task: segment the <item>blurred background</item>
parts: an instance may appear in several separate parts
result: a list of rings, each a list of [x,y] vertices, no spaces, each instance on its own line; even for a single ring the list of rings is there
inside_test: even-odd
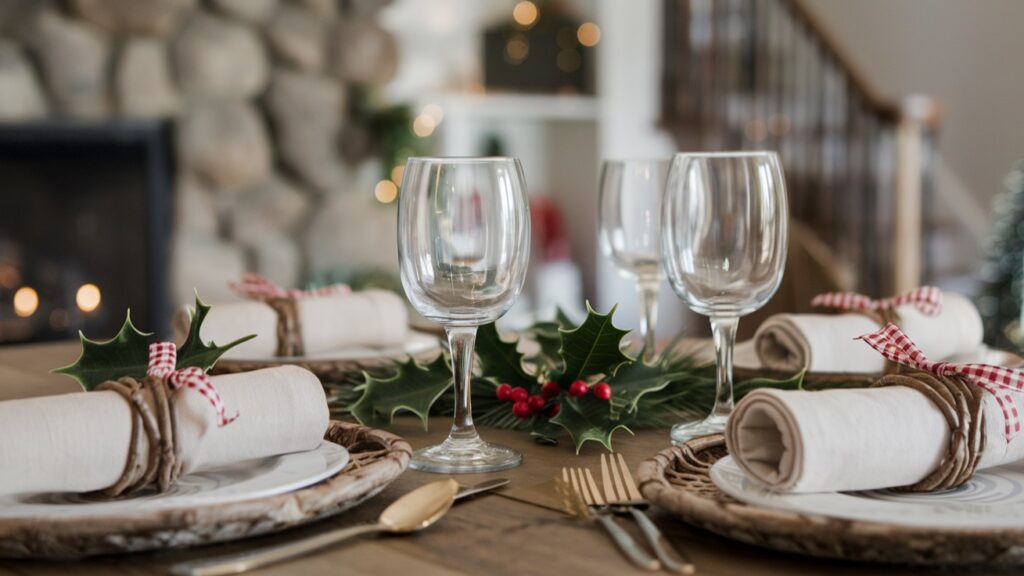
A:
[[[113,335],[129,306],[138,326],[164,333],[173,307],[200,295],[210,303],[236,299],[226,282],[254,270],[289,288],[335,282],[400,289],[397,279],[395,212],[404,162],[410,155],[508,155],[521,157],[530,189],[535,236],[528,289],[507,322],[512,325],[552,314],[556,304],[579,319],[587,298],[601,311],[618,303],[617,324],[638,325],[635,288],[599,253],[596,192],[602,159],[670,157],[677,150],[778,149],[786,169],[794,227],[785,286],[761,315],[805,309],[810,296],[824,289],[851,289],[882,297],[928,282],[977,297],[991,344],[1016,347],[1024,237],[1024,176],[1015,164],[1024,154],[1024,80],[1012,60],[1024,53],[1024,2],[1005,0],[392,0],[0,0],[0,344],[67,339],[82,329],[95,336]],[[662,288],[659,334],[704,330],[667,288]]]

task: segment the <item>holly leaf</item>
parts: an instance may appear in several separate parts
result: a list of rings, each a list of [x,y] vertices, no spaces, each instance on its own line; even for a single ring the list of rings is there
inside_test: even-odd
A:
[[[612,376],[621,365],[633,361],[621,351],[621,340],[629,332],[616,328],[611,321],[616,307],[612,308],[606,316],[593,311],[588,301],[587,306],[588,316],[580,326],[571,330],[560,329],[561,343],[559,353],[564,363],[564,371],[560,378],[562,384],[567,385],[574,381],[598,374]]]
[[[661,391],[674,382],[679,382],[691,378],[694,372],[694,368],[691,362],[673,362],[661,361],[652,365],[638,359],[630,364],[620,367],[613,377],[608,380],[612,390],[611,402],[613,415],[617,416],[622,413],[634,412],[641,398],[647,394]]]
[[[132,323],[129,309],[125,321],[117,335],[108,341],[96,341],[88,339],[83,333],[79,332],[82,350],[78,359],[73,364],[51,371],[55,373],[64,374],[78,381],[84,390],[90,391],[100,384],[109,380],[115,380],[122,377],[144,377],[148,368],[148,345],[152,334],[139,331]]]
[[[211,306],[204,304],[197,294],[194,308],[191,312],[189,331],[184,342],[177,350],[176,368],[181,369],[189,367],[198,367],[205,371],[209,370],[223,354],[240,344],[256,337],[255,333],[245,336],[223,346],[217,346],[212,340],[208,343],[203,343],[200,336],[202,323],[210,311]]]
[[[513,386],[520,386],[529,387],[536,384],[536,378],[528,374],[523,367],[523,354],[518,352],[516,339],[510,342],[502,340],[496,328],[494,322],[478,327],[476,342],[476,351],[480,364],[481,372],[484,377],[493,379],[499,383],[507,383]]]
[[[426,431],[431,407],[454,383],[444,355],[442,354],[430,363],[424,366],[411,359],[396,365],[396,372],[392,377],[378,378],[366,373],[366,383],[355,388],[362,393],[359,399],[349,408],[349,412],[363,425],[391,423],[396,413],[401,410],[406,410],[420,417]]]
[[[561,411],[549,421],[564,428],[571,435],[578,455],[583,444],[588,441],[597,441],[608,450],[612,450],[611,440],[614,433],[619,429],[623,429],[632,434],[631,430],[622,422],[613,418],[608,403],[598,399],[591,394],[582,398],[573,398],[565,397],[561,403]]]

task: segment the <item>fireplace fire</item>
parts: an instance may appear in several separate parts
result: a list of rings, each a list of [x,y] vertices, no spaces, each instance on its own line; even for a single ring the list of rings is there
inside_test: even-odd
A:
[[[105,122],[101,123],[39,123],[0,126],[0,340],[0,344],[67,339],[80,330],[97,339],[115,335],[128,308],[139,327],[165,334],[169,315],[167,285],[173,180],[171,130],[167,122]]]

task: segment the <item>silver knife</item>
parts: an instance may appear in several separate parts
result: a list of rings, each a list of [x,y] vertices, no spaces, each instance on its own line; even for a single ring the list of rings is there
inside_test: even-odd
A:
[[[510,479],[506,478],[499,478],[481,482],[471,486],[461,486],[455,497],[456,501],[481,493],[489,491],[506,485],[510,483]]]

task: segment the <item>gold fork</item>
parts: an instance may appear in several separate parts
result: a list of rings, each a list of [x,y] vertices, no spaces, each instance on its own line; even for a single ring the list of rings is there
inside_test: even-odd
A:
[[[562,485],[568,485],[575,494],[582,499],[585,506],[580,510],[576,510],[577,515],[592,516],[597,518],[623,554],[639,568],[650,571],[654,571],[660,569],[660,563],[641,548],[631,536],[612,518],[589,470],[581,468],[562,468]],[[566,508],[572,514],[573,508]]]
[[[695,566],[686,555],[671,546],[656,525],[643,511],[649,505],[637,488],[631,473],[622,455],[617,453],[612,455],[601,454],[601,471],[605,499],[611,511],[631,514],[639,526],[646,539],[655,552],[662,565],[669,571],[681,574],[695,574]],[[675,558],[669,551],[675,552]]]

